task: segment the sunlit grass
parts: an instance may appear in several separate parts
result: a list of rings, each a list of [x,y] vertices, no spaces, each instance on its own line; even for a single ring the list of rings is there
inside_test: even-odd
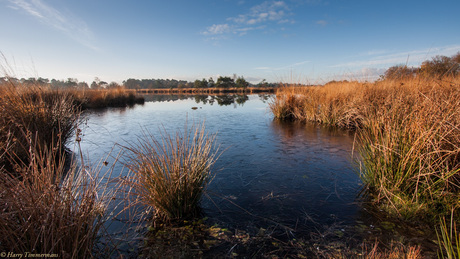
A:
[[[215,146],[215,135],[208,135],[203,125],[199,127],[185,128],[183,132],[169,133],[163,130],[160,139],[147,132],[139,138],[138,142],[124,148],[129,152],[127,164],[133,175],[129,182],[135,193],[140,199],[141,203],[154,209],[156,217],[163,220],[170,220],[194,218],[199,215],[199,203],[207,185],[213,177],[212,167],[218,156],[218,150]]]

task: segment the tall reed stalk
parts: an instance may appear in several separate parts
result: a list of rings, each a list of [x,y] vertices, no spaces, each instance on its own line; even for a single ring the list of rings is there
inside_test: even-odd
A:
[[[200,127],[185,128],[183,132],[177,132],[173,136],[164,129],[161,132],[161,139],[157,138],[150,133],[146,132],[139,139],[137,143],[124,147],[129,152],[127,164],[133,175],[129,182],[135,193],[140,199],[141,203],[154,209],[156,217],[165,220],[185,219],[196,217],[199,212],[199,205],[202,195],[213,176],[212,167],[218,157],[218,150],[215,146],[216,135],[207,135],[204,124]]]
[[[450,221],[450,225],[447,224],[445,218],[440,220],[440,230],[436,229],[437,236],[440,249],[440,254],[438,254],[438,258],[459,259],[460,257],[460,237],[458,228],[456,223],[452,217]]]

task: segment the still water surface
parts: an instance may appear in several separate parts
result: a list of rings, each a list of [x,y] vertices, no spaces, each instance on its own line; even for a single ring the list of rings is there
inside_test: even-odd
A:
[[[110,109],[88,113],[83,131],[82,149],[87,158],[94,163],[104,158],[115,147],[113,153],[117,153],[116,143],[123,145],[136,142],[138,137],[142,135],[142,130],[146,130],[157,136],[162,128],[170,132],[184,129],[186,122],[189,124],[205,122],[206,130],[210,133],[217,133],[217,142],[223,152],[214,167],[216,174],[208,189],[210,198],[204,197],[202,204],[205,215],[213,222],[231,229],[243,229],[251,233],[255,233],[262,228],[269,229],[280,238],[310,238],[312,234],[331,233],[337,237],[356,237],[370,233],[374,228],[378,230],[378,220],[370,216],[357,200],[362,185],[352,160],[353,136],[350,132],[329,129],[321,126],[296,123],[288,123],[276,121],[268,109],[269,96],[250,95],[245,97],[213,98],[205,96],[184,98],[159,96],[148,96],[146,104],[124,109]],[[114,177],[128,172],[119,162],[115,166]],[[195,111],[190,108],[199,107]]]

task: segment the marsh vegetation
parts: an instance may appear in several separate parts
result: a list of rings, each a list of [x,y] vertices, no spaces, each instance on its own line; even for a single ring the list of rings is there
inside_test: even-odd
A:
[[[107,225],[125,211],[143,212],[137,231],[142,234],[139,253],[147,257],[157,257],[166,254],[181,257],[275,257],[284,256],[303,258],[308,256],[328,258],[420,258],[427,253],[423,245],[396,234],[403,224],[429,229],[428,233],[437,233],[438,257],[458,258],[460,241],[458,236],[460,176],[460,113],[460,82],[455,68],[436,76],[426,72],[422,73],[402,67],[390,71],[382,79],[372,83],[351,81],[332,82],[322,86],[282,86],[268,105],[275,118],[260,119],[267,104],[267,96],[198,96],[170,103],[161,103],[162,107],[146,103],[142,109],[81,112],[86,109],[111,106],[128,106],[141,101],[129,91],[121,89],[103,90],[64,90],[5,81],[0,89],[0,250],[21,253],[55,254],[69,258],[95,257],[119,253],[117,241],[101,247],[102,235],[110,235]],[[116,146],[121,149],[119,154],[95,166],[92,150],[100,150],[107,156],[114,144],[110,121],[104,121],[112,111],[119,121],[114,130],[132,138]],[[92,136],[83,128],[92,123],[82,119],[87,117],[101,119],[105,132],[94,130],[92,141],[104,140],[109,148],[88,148],[85,138]],[[210,128],[200,123],[178,129],[177,124],[183,121],[185,111],[192,113],[199,122],[209,118]],[[373,209],[383,212],[378,224],[365,222]],[[160,126],[156,118],[168,118],[170,124]],[[356,165],[354,173],[347,161],[353,156]],[[126,120],[136,112],[142,115],[139,120]],[[216,102],[214,116],[207,108]],[[202,103],[203,109],[189,110],[198,103]],[[139,127],[140,121],[150,123],[148,128]],[[227,151],[221,154],[218,147],[223,143]],[[247,112],[240,112],[237,107],[247,106]],[[216,133],[207,132],[218,132],[224,138],[218,142]],[[389,240],[382,238],[386,232],[391,233]],[[417,230],[415,235],[423,235],[427,232]],[[425,68],[439,63],[424,63]],[[302,124],[282,121],[302,121]],[[130,172],[124,175],[120,167]],[[362,209],[363,203],[371,209]],[[335,131],[341,127],[348,131]],[[223,167],[216,175],[216,168]]]

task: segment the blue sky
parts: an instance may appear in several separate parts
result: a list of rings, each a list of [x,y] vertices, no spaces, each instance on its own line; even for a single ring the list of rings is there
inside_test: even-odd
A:
[[[120,82],[129,78],[172,78],[193,81],[197,79],[237,74],[255,83],[265,79],[272,82],[293,80],[305,83],[323,83],[333,79],[372,79],[389,67],[397,64],[420,65],[422,61],[437,55],[451,56],[460,51],[460,0],[441,1],[403,1],[288,0],[278,1],[219,0],[120,1],[116,0],[0,0],[0,50],[5,58],[0,58],[3,69],[17,77],[40,77],[62,79],[73,78],[90,83],[96,77],[108,82],[115,81]]]

